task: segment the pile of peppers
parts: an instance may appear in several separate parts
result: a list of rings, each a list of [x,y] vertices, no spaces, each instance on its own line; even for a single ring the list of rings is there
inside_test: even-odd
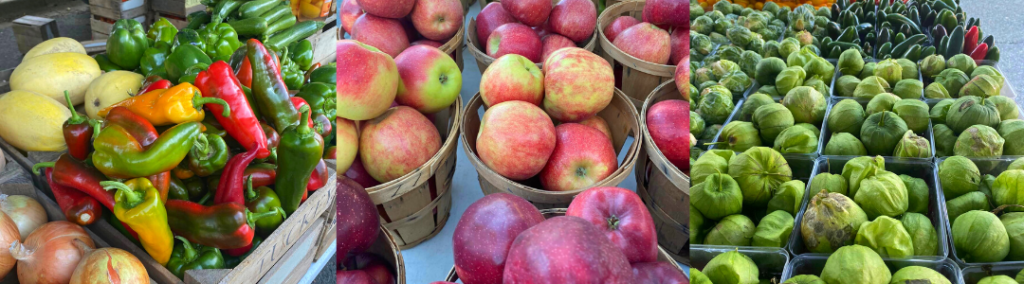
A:
[[[255,38],[241,42],[230,26],[225,24],[178,30],[165,19],[159,19],[146,33],[134,20],[118,20],[108,42],[108,54],[97,56],[105,60],[104,70],[132,70],[148,76],[137,94],[101,110],[97,121],[76,113],[66,91],[72,115],[62,126],[68,151],[55,161],[36,164],[33,170],[38,174],[41,169],[67,220],[83,225],[108,221],[143,248],[150,256],[181,278],[186,270],[232,268],[281,225],[313,191],[325,186],[329,174],[325,162],[325,141],[332,142],[335,113],[334,67],[311,64],[312,51],[302,52],[309,45],[298,43],[292,52],[274,53]],[[292,68],[298,75],[286,74]]]

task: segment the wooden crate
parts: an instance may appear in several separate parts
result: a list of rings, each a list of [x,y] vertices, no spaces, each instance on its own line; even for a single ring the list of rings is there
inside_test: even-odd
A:
[[[15,20],[12,26],[17,42],[19,51],[23,54],[28,52],[31,48],[46,40],[60,36],[56,21],[52,19],[33,16],[24,16]]]
[[[115,19],[106,18],[96,15],[92,15],[90,19],[90,23],[92,31],[93,40],[99,40],[108,38],[113,26],[116,21]],[[141,23],[145,26],[147,26],[147,16],[144,12],[142,15],[132,18]]]
[[[166,19],[179,30],[185,28],[188,24],[186,17],[181,17],[174,15],[157,12],[154,11],[152,14],[152,19],[154,22],[161,18],[165,18]]]
[[[336,58],[336,45],[335,43],[338,39],[338,31],[340,28],[336,23],[329,23],[318,33],[308,38],[313,48],[313,63],[320,63],[324,65],[335,62]]]
[[[178,16],[183,18],[187,16],[188,14],[206,9],[206,6],[200,4],[200,0],[153,0],[150,4],[152,10],[156,12]]]
[[[119,0],[89,0],[90,11],[93,15],[115,20],[122,19],[131,19],[143,16],[148,12],[149,8],[147,0],[131,0],[123,2]]]

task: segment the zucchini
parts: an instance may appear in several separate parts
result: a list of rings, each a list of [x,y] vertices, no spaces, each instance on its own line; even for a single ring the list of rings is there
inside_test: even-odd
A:
[[[264,43],[267,47],[276,50],[280,50],[294,42],[311,36],[320,30],[326,23],[315,21],[305,21],[296,24],[287,30],[282,31],[266,40]]]
[[[251,18],[231,21],[228,24],[233,27],[238,35],[242,35],[251,37],[265,34],[268,28],[268,24],[264,18],[258,17]]]
[[[837,46],[836,46],[832,48],[827,58],[834,59],[838,58],[841,54],[841,49]]]
[[[925,39],[926,39],[926,36],[922,34],[916,34],[906,39],[893,47],[892,53],[897,56],[903,56],[912,46],[916,46],[920,49],[919,43]]]
[[[197,30],[208,23],[209,23],[211,19],[211,15],[204,10],[201,11],[193,12],[186,17],[188,22],[187,29]]]
[[[890,30],[886,29],[881,29],[883,30],[880,30],[877,37],[875,41],[876,44],[880,44],[891,41],[890,40]]]
[[[264,19],[267,23],[272,23],[282,18],[286,15],[292,13],[291,9],[289,5],[284,4],[286,2],[281,2],[282,4],[277,6],[274,7],[265,13],[259,16],[259,17]]]
[[[240,0],[222,0],[213,8],[212,23],[222,23],[226,19],[241,6],[246,1]]]
[[[920,28],[911,20],[905,16],[900,14],[889,14],[886,16],[886,20],[893,23],[895,25],[904,25],[908,26],[913,33],[921,33]]]
[[[1000,52],[998,47],[994,46],[990,47],[986,54],[985,59],[986,60],[994,61],[998,62],[1000,59]]]
[[[891,42],[886,42],[879,47],[877,53],[877,57],[882,58],[883,58],[889,54],[891,50]]]
[[[992,35],[988,35],[990,36],[985,37],[983,41],[987,46],[992,47],[994,46],[994,38]]]
[[[915,44],[908,50],[903,54],[902,58],[905,58],[911,61],[916,62],[918,61],[922,50],[922,46],[917,44]]]
[[[937,47],[937,54],[941,54],[944,58],[948,58],[946,55],[946,48],[948,44],[949,38],[949,36],[943,36],[938,46]]]
[[[865,42],[876,42],[877,38],[877,37],[874,32],[869,32],[865,37]]]
[[[928,46],[923,48],[919,57],[921,58],[925,58],[931,55],[935,54],[936,50],[937,49],[933,46]]]
[[[268,11],[278,5],[279,0],[255,0],[246,2],[238,8],[239,16],[244,19],[249,18],[257,17]]]
[[[905,33],[897,32],[892,41],[893,45],[898,45],[905,41],[906,39]]]
[[[962,26],[957,26],[952,32],[949,37],[950,38],[945,52],[946,58],[950,58],[954,55],[963,53],[964,39],[964,30]]]
[[[296,17],[290,14],[270,24],[267,30],[264,34],[268,37],[280,31],[290,28],[295,25],[296,21]]]
[[[922,25],[928,27],[926,26],[931,26],[934,24],[937,17],[937,13],[934,11],[929,11],[929,12],[925,14],[924,18],[922,18]]]
[[[858,37],[856,27],[852,26],[850,26],[843,30],[842,32],[836,40],[837,41],[849,42]]]

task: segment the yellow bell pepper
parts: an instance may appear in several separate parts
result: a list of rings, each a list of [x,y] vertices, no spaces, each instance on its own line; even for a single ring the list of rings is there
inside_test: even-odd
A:
[[[160,193],[146,177],[129,180],[124,183],[113,181],[103,181],[99,184],[108,190],[114,189],[118,191],[114,195],[115,203],[113,213],[118,219],[126,224],[138,234],[138,238],[146,252],[163,266],[170,260],[170,258],[174,243],[173,234],[168,223],[166,207],[160,197]]]
[[[201,105],[209,103],[214,103],[222,105],[224,109],[223,116],[230,116],[230,107],[222,98],[202,97],[199,89],[191,84],[186,82],[167,89],[158,89],[121,101],[99,111],[98,116],[105,117],[113,107],[126,107],[134,113],[143,117],[155,126],[174,125],[189,122],[200,122],[206,117]]]

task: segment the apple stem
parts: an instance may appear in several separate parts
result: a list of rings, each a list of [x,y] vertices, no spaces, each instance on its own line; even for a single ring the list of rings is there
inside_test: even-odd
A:
[[[609,217],[608,221],[608,225],[609,229],[613,230],[613,231],[618,229],[619,224],[619,219],[617,216],[613,215]]]

